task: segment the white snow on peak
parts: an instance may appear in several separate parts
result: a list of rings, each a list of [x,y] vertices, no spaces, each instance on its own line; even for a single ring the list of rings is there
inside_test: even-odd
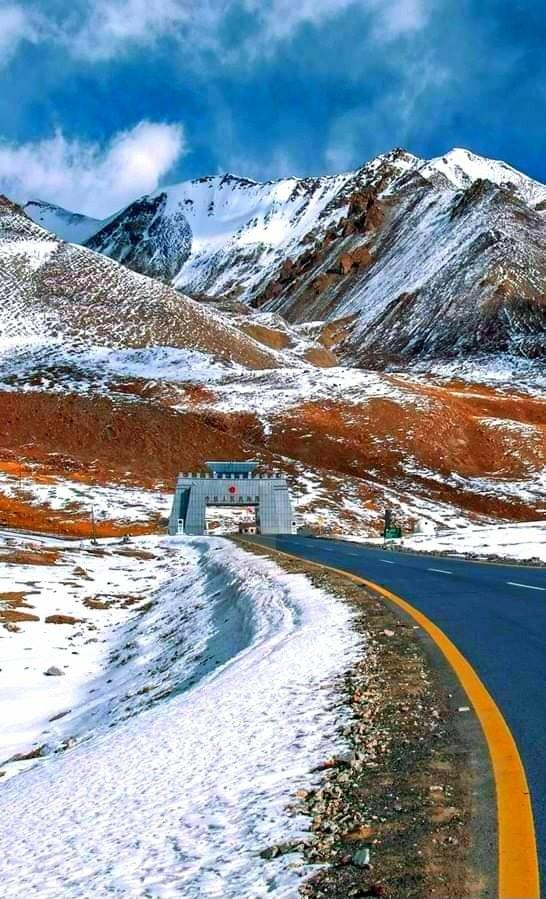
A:
[[[488,180],[498,185],[512,186],[529,205],[535,205],[546,198],[546,186],[520,172],[503,161],[490,159],[473,153],[465,148],[454,148],[443,156],[434,158],[424,163],[419,169],[420,173],[425,177],[430,177],[435,172],[439,172],[443,175],[458,189],[465,189],[478,179]]]
[[[399,148],[376,157],[354,171],[320,177],[289,177],[275,181],[259,182],[230,174],[210,176],[163,187],[141,201],[162,197],[150,228],[143,227],[142,212],[137,201],[101,223],[36,200],[26,205],[26,211],[33,219],[68,241],[82,243],[94,236],[92,248],[143,273],[169,281],[181,291],[219,296],[236,296],[243,301],[254,297],[279,274],[280,266],[287,260],[295,261],[322,239],[346,215],[352,196],[371,186],[378,188],[383,196],[396,194],[402,179],[409,173],[417,172],[437,186],[440,197],[438,207],[452,203],[453,192],[469,188],[478,178],[511,188],[527,205],[536,206],[546,199],[546,187],[503,162],[485,158],[462,148],[454,148],[442,156],[427,161]],[[140,257],[127,261],[135,253],[135,233],[139,233]],[[105,226],[117,222],[114,239],[111,228]],[[403,259],[397,246],[396,254]]]
[[[211,249],[211,243],[222,245],[240,231],[239,243],[249,245],[262,239],[272,246],[283,242],[294,224],[298,234],[302,235],[312,227],[318,214],[351,175],[346,175],[303,181],[296,178],[288,178],[273,182],[258,183],[227,176],[218,176],[213,178],[182,183],[158,192],[167,194],[168,207],[180,204],[191,225],[193,237],[193,251],[197,252],[206,244]],[[315,181],[317,190],[311,190],[311,180]],[[306,207],[304,216],[297,215]],[[314,200],[309,201],[311,192]]]
[[[25,212],[35,222],[67,242],[82,244],[104,225],[102,221],[77,213],[71,212],[53,204],[38,200],[30,200],[24,207]]]
[[[366,184],[372,183],[382,166],[389,164],[395,172],[401,175],[422,161],[403,151],[394,151],[375,158],[357,170],[334,175],[302,178],[292,177],[266,182],[258,182],[230,175],[222,175],[185,182],[158,190],[154,196],[164,193],[167,197],[166,214],[177,208],[182,211],[191,229],[192,241],[191,254],[173,281],[176,287],[215,293],[229,292],[234,282],[243,283],[245,296],[274,274],[282,260],[299,256],[305,249],[309,240],[322,235],[346,214],[351,193]]]

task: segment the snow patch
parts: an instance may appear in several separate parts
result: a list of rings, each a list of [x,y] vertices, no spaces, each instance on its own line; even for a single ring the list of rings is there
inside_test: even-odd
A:
[[[132,665],[150,666],[152,658],[161,659],[163,634],[169,638],[169,651],[185,652],[193,640],[195,653],[178,660],[177,679],[196,670],[195,652],[203,657],[203,643],[221,653],[227,641],[234,641],[227,659],[192,685],[123,721],[106,714],[88,739],[62,753],[45,758],[37,766],[5,784],[0,793],[1,818],[10,824],[0,834],[2,884],[9,895],[28,893],[40,899],[119,896],[188,897],[292,897],[308,869],[298,853],[264,862],[258,852],[277,841],[305,838],[309,822],[300,815],[286,816],[285,807],[297,788],[309,786],[315,781],[309,769],[344,744],[338,732],[340,722],[331,703],[332,680],[355,659],[359,647],[347,605],[311,585],[303,575],[288,575],[270,561],[257,558],[221,540],[162,540],[164,548],[177,550],[188,567],[156,594],[155,622],[146,614],[132,632]],[[184,618],[196,615],[191,632],[184,628]],[[196,581],[196,563],[204,589]]]

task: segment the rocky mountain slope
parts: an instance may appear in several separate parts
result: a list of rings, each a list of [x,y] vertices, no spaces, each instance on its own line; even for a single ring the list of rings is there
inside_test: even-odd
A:
[[[546,418],[540,369],[544,326],[544,188],[507,168],[460,152],[428,163],[397,150],[353,173],[325,179],[287,180],[262,185],[229,176],[192,182],[136,202],[121,214],[100,225],[36,203],[26,207],[68,238],[88,230],[85,247],[56,238],[5,199],[0,205],[0,413],[7,426],[0,442],[0,518],[8,524],[83,533],[88,526],[90,492],[126,491],[132,529],[157,530],[159,510],[178,470],[196,470],[209,458],[258,458],[268,470],[278,467],[288,474],[301,522],[334,532],[375,533],[387,504],[411,523],[424,517],[439,526],[490,525],[494,520],[528,521],[543,518]],[[107,521],[112,533],[121,533],[129,524],[112,510]],[[136,512],[130,496],[141,490],[148,512]],[[496,353],[482,370],[473,351]],[[193,300],[165,282],[191,285]],[[398,374],[376,370],[400,359]],[[52,509],[50,496],[62,495],[66,501]],[[154,279],[134,271],[134,267],[155,273]]]
[[[18,207],[5,198],[0,198],[0,340],[7,343],[61,341],[87,347],[94,345],[139,348],[158,345],[187,348],[251,367],[275,367],[283,363],[265,347],[227,322],[217,313],[159,282],[134,272],[100,254],[60,240],[36,224]]]
[[[415,170],[397,181],[396,191],[388,194],[369,188],[324,240],[294,262],[286,263],[276,280],[254,301],[266,310],[280,312],[294,322],[303,319],[350,318],[351,330],[345,347],[356,360],[370,364],[415,358],[462,356],[478,352],[509,353],[535,358],[546,353],[546,218],[509,190],[479,179],[461,193],[437,187]]]
[[[276,312],[295,323],[346,320],[344,351],[349,360],[375,365],[394,360],[469,354],[480,351],[538,357],[546,352],[545,282],[546,278],[546,187],[506,165],[457,148],[444,156],[427,161],[399,149],[378,157],[356,171],[335,176],[260,183],[229,175],[182,183],[136,201],[104,223],[77,221],[88,246],[137,270],[161,278],[192,294],[236,297],[267,312]],[[76,239],[72,214],[47,207],[48,225],[68,239]],[[45,217],[42,207],[32,202],[26,209],[33,218]]]

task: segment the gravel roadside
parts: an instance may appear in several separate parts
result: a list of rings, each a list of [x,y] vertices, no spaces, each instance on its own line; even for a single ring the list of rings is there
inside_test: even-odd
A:
[[[350,713],[344,732],[351,750],[341,756],[323,760],[319,788],[299,791],[287,813],[305,812],[311,819],[311,836],[305,848],[306,861],[321,867],[300,889],[305,899],[345,899],[368,896],[439,899],[466,897],[481,899],[495,895],[496,844],[494,795],[484,739],[456,679],[416,625],[372,591],[339,574],[249,543],[244,546],[256,553],[270,555],[285,571],[306,573],[313,584],[350,602],[355,612],[355,625],[365,637],[366,653],[333,687],[341,708]],[[291,846],[278,846],[271,854],[291,851]]]

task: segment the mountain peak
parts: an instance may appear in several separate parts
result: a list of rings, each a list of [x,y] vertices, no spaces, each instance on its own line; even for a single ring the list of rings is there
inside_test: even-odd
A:
[[[536,206],[546,198],[546,186],[524,174],[503,161],[481,156],[465,148],[455,147],[442,156],[433,158],[427,161],[420,168],[420,173],[426,177],[434,177],[435,173],[441,173],[457,190],[466,189],[477,180],[487,180],[497,185],[511,189],[531,206]]]
[[[67,242],[84,243],[102,224],[99,220],[66,209],[53,203],[38,199],[31,199],[25,205],[22,211],[38,224]]]

